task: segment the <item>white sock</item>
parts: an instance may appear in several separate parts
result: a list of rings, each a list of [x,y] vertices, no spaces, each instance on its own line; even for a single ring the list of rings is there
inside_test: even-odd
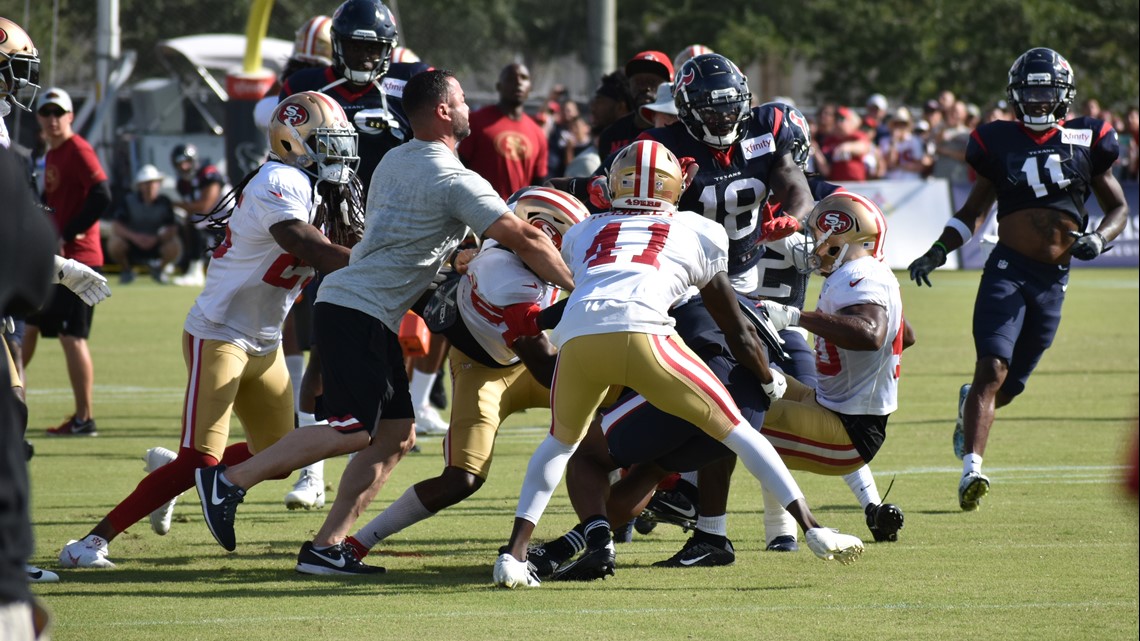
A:
[[[324,460],[321,460],[301,468],[300,473],[308,472],[309,476],[323,483]]]
[[[298,427],[304,427],[318,425],[327,425],[327,421],[320,421],[316,419],[314,414],[300,411],[298,413]]]
[[[286,355],[284,360],[287,368],[292,387],[295,411],[300,412],[299,408],[301,389],[301,385],[305,367],[303,354],[298,354],[294,355]]]
[[[727,536],[727,515],[723,514],[718,516],[709,516],[699,515],[696,524],[696,528],[701,531],[710,534],[722,536]]]
[[[438,373],[434,372],[429,373],[421,372],[413,368],[412,377],[410,383],[410,394],[412,403],[414,408],[427,408],[430,404],[430,396],[431,390]]]
[[[747,423],[741,423],[722,440],[723,444],[733,451],[753,476],[758,479],[765,490],[771,492],[783,507],[804,497],[797,484],[769,441]]]
[[[564,474],[569,460],[579,444],[565,445],[552,436],[548,434],[535,451],[528,464],[521,491],[516,516],[537,524]]]
[[[423,504],[416,493],[414,487],[409,487],[402,495],[382,512],[354,534],[354,538],[370,549],[386,538],[410,526],[434,515]]]
[[[963,476],[973,472],[981,473],[982,459],[981,455],[973,453],[968,453],[963,459]]]
[[[691,483],[695,487],[699,487],[698,482],[698,478],[699,474],[696,470],[691,472],[685,472],[680,475],[681,480]]]
[[[766,544],[770,544],[775,539],[782,536],[797,537],[798,525],[795,520],[785,508],[785,504],[766,489],[762,489],[764,512],[763,518]]]
[[[843,476],[844,480],[860,502],[861,506],[865,510],[868,505],[878,505],[881,501],[873,475],[868,465],[864,465],[856,471]]]

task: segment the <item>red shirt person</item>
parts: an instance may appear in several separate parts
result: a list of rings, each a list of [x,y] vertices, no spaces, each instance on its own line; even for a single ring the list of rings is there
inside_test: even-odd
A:
[[[829,163],[824,172],[828,180],[833,182],[854,181],[864,181],[868,179],[868,171],[863,157],[872,151],[869,137],[859,129],[861,120],[855,112],[846,107],[841,107],[836,110],[837,118],[835,133],[823,139],[819,147]]]
[[[531,90],[530,72],[522,63],[512,63],[503,68],[496,84],[500,102],[480,109],[470,115],[470,135],[461,142],[458,148],[459,157],[465,165],[489,181],[500,196],[506,199],[523,186],[543,184],[548,174],[548,142],[545,132],[531,117],[524,113],[523,106]]]

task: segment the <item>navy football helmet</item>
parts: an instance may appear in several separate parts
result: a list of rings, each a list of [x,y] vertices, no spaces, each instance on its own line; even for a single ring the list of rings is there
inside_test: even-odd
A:
[[[687,61],[675,75],[674,98],[679,117],[688,132],[696,139],[714,148],[725,149],[737,142],[742,134],[744,124],[751,115],[751,97],[746,78],[732,61],[716,53],[699,55]]]
[[[793,139],[791,154],[793,160],[802,170],[807,171],[808,164],[811,154],[812,147],[810,126],[807,120],[799,110],[793,106],[784,102],[773,101],[761,106],[773,106],[783,111],[784,126],[788,127]]]
[[[1073,70],[1065,58],[1051,49],[1041,47],[1031,49],[1018,57],[1009,71],[1007,95],[1017,117],[1030,129],[1041,131],[1049,129],[1066,116],[1068,109],[1076,94]]]
[[[389,66],[391,53],[397,42],[397,29],[394,17],[388,7],[378,0],[348,0],[338,7],[332,18],[331,33],[334,65],[339,73],[349,82],[359,85],[370,84],[385,74]]]

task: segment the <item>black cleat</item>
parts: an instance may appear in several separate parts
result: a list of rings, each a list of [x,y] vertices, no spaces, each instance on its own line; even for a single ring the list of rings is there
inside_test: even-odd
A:
[[[603,547],[587,548],[579,558],[563,565],[552,573],[552,580],[559,581],[589,581],[615,575],[615,550],[613,542],[609,541]]]
[[[668,559],[654,563],[654,567],[710,567],[732,565],[735,561],[735,552],[730,540],[725,537],[715,537],[723,539],[723,544],[714,541],[708,536],[698,531],[684,544],[681,550]]]
[[[869,505],[866,509],[866,522],[876,542],[893,542],[898,540],[898,531],[904,527],[904,514],[898,506],[888,503],[884,503],[877,505]]]
[[[386,569],[382,567],[366,565],[358,557],[355,549],[345,541],[333,546],[322,549],[315,548],[311,542],[307,541],[302,546],[297,560],[296,571],[300,573],[314,575],[365,575],[386,573]]]
[[[195,471],[196,484],[206,524],[217,542],[228,551],[234,551],[236,547],[236,538],[234,527],[237,505],[243,502],[245,491],[239,487],[223,482],[220,477],[226,466],[218,465],[207,468],[200,468]]]
[[[653,531],[657,524],[655,521],[647,519],[642,516],[637,516],[634,521],[634,527],[637,533],[643,535],[647,535]]]
[[[641,518],[653,522],[674,524],[685,530],[694,530],[698,513],[697,506],[680,491],[672,490],[657,490],[642,513]]]
[[[784,535],[775,537],[766,547],[766,551],[781,552],[794,552],[798,551],[798,545],[797,538],[792,535]]]
[[[536,544],[528,547],[527,556],[527,560],[530,564],[534,572],[539,578],[543,579],[551,577],[555,572],[568,558],[560,558],[547,547],[547,544]]]

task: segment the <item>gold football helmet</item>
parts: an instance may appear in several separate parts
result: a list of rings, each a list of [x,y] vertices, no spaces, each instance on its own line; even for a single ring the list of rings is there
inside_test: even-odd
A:
[[[268,136],[272,156],[283,163],[299,168],[320,180],[338,184],[348,183],[359,160],[357,153],[357,134],[341,106],[327,95],[307,90],[290,96],[277,105],[270,120]]]
[[[674,211],[683,191],[683,172],[676,156],[662,144],[656,141],[642,140],[634,143],[617,152],[608,172],[608,186],[613,210],[635,210]]]
[[[556,247],[561,249],[562,237],[570,227],[584,220],[590,211],[575,197],[565,192],[547,187],[534,187],[522,194],[514,204],[513,212],[548,235]]]
[[[832,194],[819,201],[808,217],[805,226],[810,234],[804,245],[792,249],[802,255],[793,259],[803,273],[818,271],[825,275],[830,274],[845,263],[866,256],[872,256],[880,261],[884,258],[883,250],[887,226],[885,218],[878,206],[866,197],[851,192],[841,191]]]
[[[6,18],[0,17],[0,101],[8,101],[28,111],[32,111],[36,92],[40,88],[38,84],[40,62],[36,48],[27,33],[17,24]],[[26,95],[24,100],[19,99],[22,93]],[[30,96],[26,93],[30,87]]]
[[[303,62],[320,65],[329,66],[333,65],[332,54],[331,29],[332,20],[329,16],[319,15],[311,18],[302,25],[296,32],[292,58]]]

